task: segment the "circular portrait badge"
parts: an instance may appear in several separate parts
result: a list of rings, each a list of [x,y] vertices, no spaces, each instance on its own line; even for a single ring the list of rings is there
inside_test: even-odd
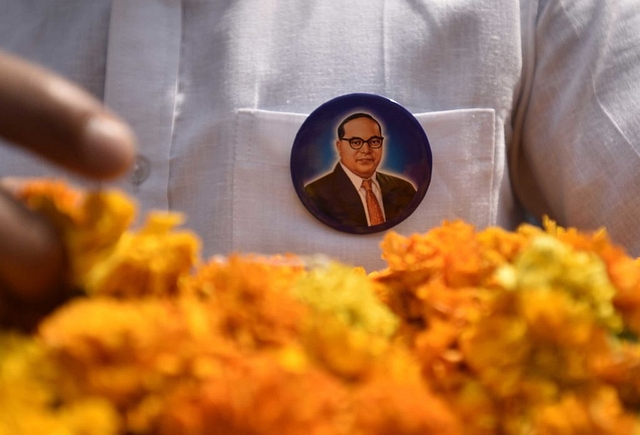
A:
[[[298,131],[293,144],[290,164],[293,185],[301,201],[311,214],[325,224],[339,231],[358,234],[374,233],[391,228],[410,216],[422,201],[430,184],[432,169],[432,154],[427,136],[419,123],[411,113],[394,101],[377,95],[359,93],[340,96],[325,103],[312,112]]]

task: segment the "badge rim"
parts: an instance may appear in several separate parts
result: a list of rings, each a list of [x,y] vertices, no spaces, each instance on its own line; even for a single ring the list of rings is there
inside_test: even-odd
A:
[[[308,212],[315,218],[329,227],[341,232],[353,234],[372,234],[385,231],[396,226],[412,215],[424,199],[431,183],[433,172],[433,155],[430,142],[424,129],[415,116],[403,106],[394,100],[377,94],[367,93],[350,93],[337,96],[321,104],[308,115],[296,133],[291,149],[290,162],[290,173],[293,186],[299,199]],[[386,105],[397,113],[393,116],[403,115],[407,123],[413,126],[414,132],[420,139],[423,156],[427,170],[420,183],[415,183],[416,192],[411,200],[397,216],[390,220],[376,226],[362,226],[346,225],[339,222],[334,218],[321,211],[305,191],[305,181],[300,179],[299,171],[295,170],[299,158],[296,154],[300,147],[307,146],[306,142],[301,144],[306,139],[305,134],[311,124],[315,124],[323,111],[330,110],[334,105],[343,106],[351,106],[353,111],[368,106],[361,101],[376,101],[376,105]]]

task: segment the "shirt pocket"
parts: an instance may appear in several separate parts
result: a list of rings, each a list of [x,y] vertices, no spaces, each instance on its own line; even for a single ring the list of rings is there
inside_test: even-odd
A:
[[[241,109],[236,112],[236,137],[233,176],[233,214],[232,241],[234,250],[269,254],[291,252],[302,255],[321,253],[347,263],[364,267],[369,271],[384,268],[379,245],[384,233],[357,235],[337,231],[321,223],[302,205],[293,186],[289,167],[291,148],[297,132],[307,115],[250,109]],[[444,219],[463,219],[481,228],[492,224],[492,206],[497,187],[493,179],[498,166],[495,160],[495,113],[493,109],[465,109],[461,110],[413,114],[427,133],[432,150],[433,166],[430,186],[422,202],[409,218],[391,229],[403,235],[426,231],[441,224]],[[381,168],[384,173],[384,161]]]

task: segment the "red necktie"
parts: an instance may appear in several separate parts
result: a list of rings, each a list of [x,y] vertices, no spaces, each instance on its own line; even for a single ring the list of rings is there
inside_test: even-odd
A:
[[[366,192],[366,201],[369,217],[371,227],[372,226],[380,224],[384,222],[384,217],[379,203],[373,191],[371,186],[372,182],[370,178],[366,180],[363,180],[362,185]]]

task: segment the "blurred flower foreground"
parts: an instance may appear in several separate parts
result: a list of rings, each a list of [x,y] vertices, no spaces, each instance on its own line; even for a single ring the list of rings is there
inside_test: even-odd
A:
[[[198,236],[178,228],[183,218],[175,213],[152,213],[141,228],[131,229],[136,206],[118,192],[80,192],[54,180],[31,181],[20,194],[26,205],[47,215],[65,238],[69,263],[68,288],[78,294],[44,319],[32,334],[0,329],[0,434],[266,434],[290,435],[567,434],[638,434],[640,429],[640,263],[611,242],[604,230],[586,234],[545,221],[545,230],[525,225],[512,233],[494,227],[479,232],[465,222],[447,222],[427,233],[404,236],[388,232],[380,246],[388,269],[366,275],[363,270],[316,257],[238,255],[200,260]]]

